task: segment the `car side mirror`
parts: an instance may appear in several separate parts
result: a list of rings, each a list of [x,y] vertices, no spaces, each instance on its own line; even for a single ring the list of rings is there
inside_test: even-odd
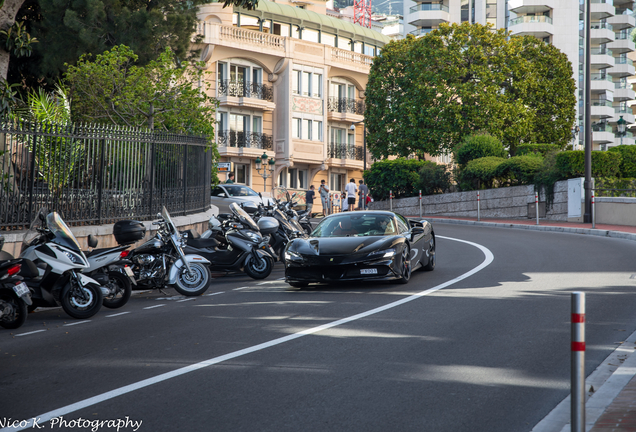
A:
[[[221,193],[217,195],[218,197],[225,198],[226,196],[226,194],[225,193]]]
[[[411,228],[411,241],[413,241],[417,235],[418,236],[424,234],[424,228],[419,226],[416,226]]]

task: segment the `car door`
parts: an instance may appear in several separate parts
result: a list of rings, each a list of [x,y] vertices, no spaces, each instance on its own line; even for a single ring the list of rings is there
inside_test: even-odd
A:
[[[395,214],[398,221],[398,226],[400,230],[400,234],[404,236],[411,249],[411,264],[413,268],[419,263],[422,258],[423,246],[425,244],[426,230],[422,233],[414,233],[411,225],[407,219],[403,215]]]

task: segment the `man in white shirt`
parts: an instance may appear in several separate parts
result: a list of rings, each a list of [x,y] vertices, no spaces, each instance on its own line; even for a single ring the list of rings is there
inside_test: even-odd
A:
[[[349,183],[345,186],[345,190],[347,194],[348,206],[348,210],[352,211],[355,210],[355,199],[357,193],[357,189],[354,178],[351,178]]]
[[[323,179],[319,188],[319,192],[323,209],[323,213],[325,217],[326,216],[330,213],[329,202],[329,192],[330,192],[328,187],[325,183],[325,180]]]

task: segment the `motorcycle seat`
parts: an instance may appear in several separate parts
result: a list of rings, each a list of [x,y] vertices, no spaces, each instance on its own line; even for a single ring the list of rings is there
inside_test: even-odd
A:
[[[92,251],[88,252],[84,252],[86,257],[89,257],[100,254],[100,253],[108,251],[113,250],[112,246],[111,248],[109,248],[93,249]]]
[[[199,249],[206,248],[213,248],[219,245],[218,241],[212,238],[203,239],[205,238],[187,238],[187,245],[191,247]]]

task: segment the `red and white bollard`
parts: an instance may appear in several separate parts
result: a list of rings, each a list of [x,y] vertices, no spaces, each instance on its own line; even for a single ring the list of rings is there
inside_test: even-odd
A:
[[[536,225],[539,225],[539,205],[538,194],[539,193],[535,192],[535,202],[536,220]]]
[[[591,193],[591,198],[592,216],[592,228],[595,229],[595,195],[594,188],[592,188]]]
[[[573,292],[571,296],[571,432],[585,432],[585,352],[586,348],[585,341],[585,293],[581,292]]]
[[[481,192],[477,191],[477,221],[480,221],[480,193]]]
[[[419,190],[419,215],[421,219],[422,217],[422,192],[423,191]]]
[[[390,192],[390,209],[392,212],[392,202],[393,198],[392,193],[392,189]]]

